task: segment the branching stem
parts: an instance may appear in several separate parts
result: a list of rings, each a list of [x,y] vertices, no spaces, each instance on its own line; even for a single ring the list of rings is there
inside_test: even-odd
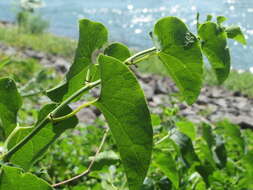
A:
[[[155,144],[155,146],[161,143],[166,140],[170,137],[169,133],[168,135],[164,136],[162,139],[158,140]]]
[[[90,173],[93,166],[99,153],[101,152],[102,148],[105,143],[109,130],[109,128],[107,128],[104,134],[100,144],[94,156],[94,157],[90,163],[87,170],[86,170],[80,174],[70,179],[57,183],[52,185],[53,188],[58,187],[62,185],[66,184],[81,178],[88,175]]]
[[[67,119],[74,116],[76,114],[84,108],[85,108],[91,105],[97,101],[99,99],[95,99],[95,100],[88,102],[85,103],[80,106],[76,109],[70,113],[64,116],[54,118],[50,113],[50,120],[53,122],[59,122]]]
[[[87,83],[86,85],[64,101],[56,108],[46,117],[37,124],[31,132],[31,133],[27,135],[24,139],[17,144],[6,153],[0,157],[0,160],[8,161],[13,154],[14,154],[20,149],[36,135],[44,126],[52,121],[61,121],[68,118],[72,116],[77,112],[80,111],[79,108],[73,112],[68,115],[61,117],[53,119],[61,110],[73,100],[77,97],[84,92],[85,92],[100,84],[102,80],[98,80],[96,81],[91,83]],[[146,50],[140,52],[132,56],[124,61],[124,64],[129,65],[135,64],[146,59],[150,56],[155,54],[158,50],[154,47],[153,47]],[[85,107],[89,106],[85,104],[81,106]],[[92,103],[88,103],[89,105],[93,103],[95,102],[92,102]]]
[[[14,154],[21,148],[37,134],[45,125],[51,122],[51,117],[55,117],[55,115],[61,111],[67,105],[73,100],[81,94],[98,85],[99,83],[100,85],[100,80],[96,81],[91,83],[89,83],[75,93],[64,101],[56,108],[46,117],[35,126],[31,133],[27,135],[24,139],[17,144],[0,158],[1,159],[5,160],[3,161],[8,161],[10,157]]]

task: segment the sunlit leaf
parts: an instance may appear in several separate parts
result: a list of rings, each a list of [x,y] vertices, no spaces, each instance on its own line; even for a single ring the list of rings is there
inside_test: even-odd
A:
[[[217,16],[217,24],[219,24],[219,25],[226,21],[228,19],[226,17],[222,16]]]
[[[106,55],[116,58],[121,61],[124,61],[131,56],[130,52],[127,46],[124,45],[120,43],[113,43],[111,44],[106,48],[104,52],[105,54]]]
[[[199,162],[199,159],[196,154],[194,150],[194,148],[192,142],[190,138],[184,134],[178,131],[173,131],[173,133],[170,138],[176,143],[179,148],[180,152],[182,157],[186,163],[186,164],[190,165],[196,163],[194,162]]]
[[[10,63],[10,59],[9,58],[5,58],[7,59],[0,60],[0,70],[6,65]]]
[[[73,128],[77,125],[78,121],[75,116],[66,120],[56,123],[49,122],[27,143],[20,149],[10,158],[10,162],[23,168],[23,169],[28,170],[32,165],[35,162],[44,155],[45,152],[49,147],[65,130]],[[33,126],[29,128],[17,128],[16,132],[8,142],[7,148],[10,149],[24,138],[28,134],[33,130]],[[38,123],[50,113],[57,105],[55,104],[49,104],[44,106],[39,113]],[[73,111],[69,107],[65,107],[56,117],[62,116],[67,114]]]
[[[239,126],[233,124],[227,121],[222,121],[224,122],[220,122],[218,125],[219,128],[222,128],[221,134],[219,135],[223,135],[228,138],[228,141],[234,141],[232,142],[238,144],[240,148],[243,153],[245,152],[245,142],[240,129]]]
[[[176,163],[175,161],[169,152],[165,152],[161,151],[158,149],[157,148],[154,152],[154,156],[153,161],[154,165],[158,167],[171,181],[176,189],[177,188],[179,187],[179,174],[176,167]]]
[[[230,26],[232,27],[227,27],[225,31],[227,33],[227,37],[239,42],[240,43],[244,45],[246,45],[246,43],[247,43],[243,33],[242,32],[240,28],[241,27],[234,26]]]
[[[180,91],[182,96],[186,100],[188,104],[192,104],[197,98],[200,92],[202,86],[203,70],[203,64],[202,55],[199,43],[196,37],[191,33],[183,22],[179,19],[175,17],[166,17],[161,19],[155,24],[154,31],[154,41],[157,49],[161,51],[158,55],[168,71],[170,75],[174,81],[177,85]]]
[[[192,141],[194,141],[196,137],[196,132],[195,127],[193,123],[188,121],[180,121],[176,123],[176,127],[177,126],[179,131],[182,133],[183,133],[189,137],[190,137]]]
[[[214,159],[216,163],[220,168],[224,168],[226,166],[227,160],[227,153],[226,151],[224,139],[221,136],[217,135],[215,137],[215,146],[213,148],[213,153]]]
[[[219,83],[223,83],[227,78],[230,72],[230,55],[229,50],[227,47],[227,36],[223,29],[215,23],[211,22],[206,22],[202,24],[201,24],[199,28],[198,33],[199,36],[202,41],[202,49],[204,53],[208,59],[216,75],[219,82]]]
[[[60,102],[64,100],[70,96],[79,89],[84,86],[86,78],[87,73],[89,69],[91,70],[95,68],[93,61],[95,55],[95,51],[100,49],[107,43],[108,39],[108,32],[104,25],[100,23],[94,22],[87,19],[79,20],[80,33],[78,47],[76,51],[76,54],[73,65],[70,68],[69,72],[67,73],[66,80],[64,83],[53,89],[48,91],[47,94],[52,100],[56,102]],[[95,73],[90,72],[90,75],[93,75]]]
[[[3,128],[4,138],[7,138],[17,125],[17,115],[18,111],[21,107],[22,103],[22,101],[21,97],[13,80],[8,78],[1,78],[0,81],[0,117],[2,128]]]
[[[0,190],[53,190],[53,188],[45,181],[41,179],[30,173],[23,173],[21,169],[13,167],[7,166],[3,166],[1,167],[0,180]]]
[[[101,73],[102,86],[100,100],[95,104],[103,113],[108,123],[118,148],[127,177],[130,190],[139,190],[142,184],[148,170],[151,158],[153,139],[151,121],[150,115],[144,95],[139,84],[138,83],[136,78],[129,68],[117,59],[107,56],[101,55],[99,58]]]

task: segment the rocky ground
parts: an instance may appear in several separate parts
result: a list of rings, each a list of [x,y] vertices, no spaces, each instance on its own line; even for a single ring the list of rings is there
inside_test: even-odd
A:
[[[176,103],[180,110],[180,114],[195,122],[205,121],[212,123],[226,118],[235,123],[240,125],[243,128],[253,128],[253,100],[244,95],[239,92],[231,92],[221,87],[206,86],[202,90],[197,102],[191,106],[187,106],[186,104]],[[144,90],[152,111],[158,113],[162,111],[161,107],[171,106],[172,102],[171,94],[177,93],[177,89],[170,79],[147,74],[137,74],[137,75]],[[70,64],[70,62],[61,57],[38,52],[28,49],[20,49],[8,46],[0,43],[0,53],[10,56],[18,56],[22,58],[33,58],[38,60],[41,64],[46,66],[55,67],[57,71],[62,73],[66,72]],[[88,109],[84,109],[79,115],[81,120],[89,123],[93,121],[100,113],[92,107]]]

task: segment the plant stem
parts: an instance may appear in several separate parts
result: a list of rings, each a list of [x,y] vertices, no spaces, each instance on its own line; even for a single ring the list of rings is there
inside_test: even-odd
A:
[[[4,155],[0,157],[0,160],[8,161],[13,154],[14,154],[21,148],[37,134],[45,125],[51,122],[53,117],[58,113],[67,105],[73,100],[81,94],[86,91],[100,84],[102,80],[98,80],[96,81],[91,83],[87,83],[86,85],[64,101],[54,110],[46,117],[35,126],[31,133],[27,135],[24,139],[17,144],[5,154]],[[158,50],[154,47],[153,47],[146,50],[140,52],[130,57],[124,61],[124,64],[129,65],[136,64],[139,60],[143,60],[145,58],[149,57],[149,55],[152,55]],[[60,118],[60,120],[65,119],[65,115],[64,117]],[[69,117],[67,114],[67,118]],[[57,119],[56,117],[57,121],[59,118]],[[82,105],[85,106],[87,105]]]
[[[89,106],[96,102],[98,99],[95,99],[95,100],[88,102],[85,103],[80,106],[76,109],[70,113],[66,115],[61,117],[58,117],[54,118],[51,114],[50,116],[50,120],[53,122],[59,122],[67,119],[74,116],[74,115],[80,111],[84,108]]]
[[[38,94],[42,94],[46,92],[43,90],[41,91],[39,91],[25,94],[21,94],[22,97],[24,98],[40,95]]]
[[[155,146],[161,143],[166,140],[171,136],[169,134],[165,136],[161,139],[155,143]]]
[[[53,117],[58,113],[67,105],[73,100],[81,94],[86,91],[98,85],[101,81],[99,80],[91,83],[89,83],[75,93],[64,101],[56,108],[46,117],[35,126],[31,133],[27,135],[24,139],[17,144],[5,154],[0,158],[4,160],[4,161],[8,161],[10,157],[14,154],[21,148],[38,133],[45,125],[51,122],[51,117]]]
[[[123,62],[127,65],[130,65],[135,64],[141,60],[142,62],[142,58],[146,57],[145,58],[145,59],[157,52],[157,49],[154,47],[147,49],[136,54],[132,56]]]
[[[80,174],[70,179],[57,183],[52,185],[53,188],[58,187],[65,184],[69,183],[76,180],[89,174],[90,173],[93,166],[95,162],[98,155],[102,149],[103,146],[106,140],[109,130],[109,128],[107,128],[104,134],[98,149],[97,150],[94,156],[94,157],[90,163],[87,170],[86,170]]]

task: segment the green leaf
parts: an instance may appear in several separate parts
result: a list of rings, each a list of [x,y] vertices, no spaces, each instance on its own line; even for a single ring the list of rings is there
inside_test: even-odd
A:
[[[219,82],[219,83],[223,83],[227,78],[230,72],[230,55],[229,50],[227,47],[227,36],[225,32],[216,23],[210,22],[206,22],[202,24],[201,24],[199,28],[198,33],[199,36],[202,41],[202,49],[204,53],[208,59],[216,75]]]
[[[206,20],[207,21],[211,21],[213,17],[212,15],[207,15]]]
[[[153,179],[149,178],[145,178],[145,180],[140,189],[141,190],[155,190],[155,184]]]
[[[192,104],[197,98],[200,92],[202,86],[203,70],[203,64],[202,55],[199,43],[196,37],[190,32],[185,24],[179,19],[175,17],[166,17],[161,19],[155,24],[154,31],[154,39],[157,49],[162,51],[158,55],[161,60],[164,64],[170,75],[180,90],[181,94],[188,104]]]
[[[152,127],[153,126],[159,126],[161,123],[162,122],[160,116],[156,114],[151,114]]]
[[[121,61],[124,61],[131,56],[130,52],[127,46],[124,45],[120,43],[113,43],[111,44],[105,49],[104,54],[115,58]]]
[[[244,45],[248,44],[247,43],[243,33],[240,28],[241,27],[233,26],[229,26],[231,27],[227,27],[225,30],[226,34],[227,32],[227,37],[239,42],[240,43]]]
[[[225,145],[224,139],[221,136],[217,135],[215,137],[215,146],[213,148],[213,153],[214,159],[216,163],[219,166],[217,167],[224,168],[226,166],[227,160],[227,155]]]
[[[173,140],[178,147],[180,151],[182,157],[186,163],[187,165],[191,165],[197,162],[199,162],[199,159],[196,154],[194,150],[194,148],[191,139],[187,136],[180,132],[175,130],[172,134],[170,138]]]
[[[2,166],[1,170],[0,179],[0,190],[53,190],[53,188],[45,181],[41,179],[30,173],[23,173],[21,169],[13,167],[7,166]]]
[[[228,19],[226,17],[222,16],[217,16],[217,24],[219,25],[226,21]]]
[[[215,145],[215,138],[213,134],[212,128],[208,125],[207,124],[203,124],[200,128],[199,132],[200,138],[199,136],[197,143],[196,141],[196,146],[195,148],[199,158],[207,165],[207,164],[211,165],[211,167],[216,169],[216,163],[214,160],[213,152],[213,148]]]
[[[102,86],[100,100],[95,104],[103,113],[108,123],[118,148],[127,177],[130,190],[139,190],[142,184],[148,170],[151,158],[153,139],[153,135],[150,115],[143,92],[134,75],[128,67],[118,60],[108,56],[100,55],[99,60],[99,65],[100,63]]]
[[[0,118],[1,122],[0,122],[2,126],[4,134],[4,135],[5,140],[14,129],[17,125],[17,114],[22,105],[22,99],[18,91],[15,83],[12,79],[8,78],[1,78],[0,81]]]
[[[218,124],[218,127],[223,129],[221,135],[223,135],[229,139],[226,141],[232,141],[239,145],[240,148],[243,153],[245,152],[245,142],[241,132],[239,126],[233,124],[227,121],[223,121]]]
[[[211,149],[211,147],[215,145],[215,138],[213,134],[212,128],[207,124],[203,124],[200,129],[201,129],[200,133],[202,137],[207,143],[209,148]]]
[[[181,133],[185,134],[186,135],[191,138],[192,141],[194,141],[196,137],[195,125],[191,122],[187,121],[180,121],[176,123],[176,125]]]
[[[9,58],[5,58],[7,59],[0,60],[0,70],[6,65],[10,63],[10,59]]]
[[[179,174],[177,170],[175,161],[169,152],[163,152],[157,149],[156,149],[154,153],[154,157],[153,161],[154,165],[156,165],[171,181],[176,189],[178,189],[179,185]]]
[[[200,134],[202,138],[206,141],[207,145],[206,150],[203,150],[202,153],[206,155],[206,158],[211,165],[214,166],[214,162],[219,168],[225,167],[227,161],[227,157],[224,139],[223,140],[222,136],[214,134],[213,131],[213,130],[209,125],[205,124],[199,129],[201,129]]]
[[[44,126],[33,138],[20,149],[10,158],[10,162],[21,167],[27,171],[33,164],[35,162],[44,155],[45,152],[49,147],[65,130],[73,128],[78,124],[78,119],[74,116],[66,120],[56,123],[49,123]],[[25,128],[17,128],[15,134],[8,140],[7,144],[7,148],[10,149],[24,138],[28,134],[33,130],[33,127]],[[38,119],[38,123],[47,116],[50,112],[56,108],[57,104],[49,104],[44,106],[39,113]],[[67,114],[73,111],[69,107],[65,107],[56,117],[62,116]]]
[[[100,153],[99,153],[95,160],[94,164],[92,168],[92,171],[99,170],[103,169],[103,167],[113,165],[119,162],[119,160],[120,160],[118,155],[113,151],[105,151]],[[95,157],[90,157],[89,159],[91,162],[94,158]]]
[[[171,55],[160,52],[159,56],[161,60],[165,65],[170,75],[177,85],[183,97],[188,104],[193,104],[196,100],[200,92],[200,91],[202,84],[202,80],[199,74],[200,73],[194,73],[187,68],[180,60]]]
[[[104,25],[100,23],[94,22],[87,19],[79,20],[80,34],[79,41],[74,62],[66,76],[66,81],[62,84],[55,88],[48,91],[47,94],[50,99],[56,102],[60,102],[64,100],[70,96],[84,85],[88,69],[95,69],[92,67],[95,67],[93,63],[94,55],[95,51],[100,49],[107,43],[108,39],[108,32]],[[92,75],[95,73],[89,73]]]

